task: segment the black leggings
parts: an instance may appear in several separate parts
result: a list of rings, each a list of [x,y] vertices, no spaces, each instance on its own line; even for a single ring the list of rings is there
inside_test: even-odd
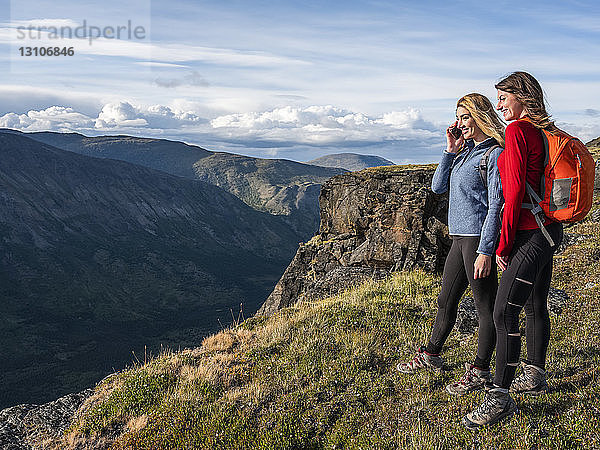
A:
[[[526,315],[526,329],[527,359],[529,363],[544,369],[550,334],[550,322],[547,307],[547,300],[552,273],[552,257],[563,236],[563,228],[561,223],[553,223],[546,227],[555,244],[551,246],[540,230],[518,231],[510,254],[508,267],[501,276],[494,312],[494,320],[497,332],[496,369],[494,384],[503,388],[509,388],[519,362],[521,347],[521,339],[519,327],[519,313],[524,307]]]
[[[495,260],[493,256],[490,276],[474,280],[474,262],[478,255],[477,250],[479,243],[479,237],[467,237],[453,236],[451,248],[445,262],[443,274],[441,291],[438,297],[438,308],[433,330],[426,351],[433,354],[439,354],[456,321],[459,302],[469,284],[472,288],[475,304],[479,318],[479,324],[477,356],[473,364],[480,369],[488,370],[496,339],[493,317],[494,302],[498,284]]]

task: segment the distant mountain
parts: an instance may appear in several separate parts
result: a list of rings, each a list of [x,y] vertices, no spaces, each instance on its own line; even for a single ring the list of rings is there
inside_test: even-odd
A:
[[[186,178],[195,178],[195,172],[193,166],[197,161],[213,153],[200,147],[174,141],[126,136],[125,135],[89,137],[76,133],[37,132],[33,133],[16,133],[61,149],[92,157],[116,159],[151,168]]]
[[[55,148],[19,134],[0,132],[0,361],[0,407],[26,402],[40,402],[91,385],[111,370],[132,360],[132,349],[140,360],[144,358],[144,347],[155,351],[161,343],[181,346],[198,344],[201,338],[231,320],[230,307],[237,313],[242,302],[246,316],[252,314],[266,298],[295,252],[298,237],[280,217],[254,210],[233,195],[216,186],[119,161],[91,158]]]
[[[212,152],[196,146],[168,140],[142,138],[127,136],[109,136],[89,137],[76,133],[37,132],[24,134],[28,137],[62,149],[90,156],[122,160],[183,177],[205,181],[220,187],[235,195],[247,204],[258,210],[284,216],[285,221],[298,235],[298,240],[307,240],[316,232],[319,222],[318,196],[321,184],[333,176],[345,172],[339,168],[328,168],[280,159],[264,159],[247,157],[223,152]],[[10,130],[14,133],[22,133]]]
[[[343,168],[350,171],[358,171],[367,168],[373,167],[394,165],[396,164],[379,156],[367,155],[363,155],[351,153],[340,153],[336,154],[326,155],[307,162],[308,164],[326,167],[332,167]]]
[[[282,216],[285,221],[299,236],[299,240],[308,240],[319,227],[319,205],[318,201],[321,185],[330,178],[346,171],[338,168],[325,168],[282,159],[276,160],[254,158],[220,152],[195,162],[194,167],[198,179],[217,185],[237,196],[247,204],[259,210]]]

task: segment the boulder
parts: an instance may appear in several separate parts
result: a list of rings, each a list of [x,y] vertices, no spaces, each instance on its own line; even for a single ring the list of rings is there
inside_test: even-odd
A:
[[[42,405],[24,404],[5,409],[0,412],[0,448],[7,450],[27,450],[40,447],[41,443],[49,439],[58,439],[68,428],[75,413],[85,400],[94,392],[92,388],[81,392],[67,395],[56,400]]]

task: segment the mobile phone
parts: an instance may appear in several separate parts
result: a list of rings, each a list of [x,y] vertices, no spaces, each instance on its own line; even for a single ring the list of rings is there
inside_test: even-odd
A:
[[[457,127],[452,127],[450,131],[453,136],[457,139],[459,139],[462,134],[462,130],[461,129]]]

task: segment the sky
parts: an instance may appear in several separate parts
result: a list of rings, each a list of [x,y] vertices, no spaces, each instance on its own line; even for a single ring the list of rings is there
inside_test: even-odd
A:
[[[596,1],[410,1],[238,1],[138,0],[122,1],[0,0],[0,126],[25,131],[79,132],[86,135],[123,134],[179,140],[213,150],[266,158],[284,158],[303,162],[331,153],[347,152],[378,155],[398,163],[436,162],[444,146],[444,129],[454,120],[456,100],[468,92],[480,92],[496,102],[495,83],[516,69],[531,72],[544,87],[550,112],[560,127],[586,142],[600,135],[600,3]],[[26,56],[27,48],[73,49],[73,55]]]

